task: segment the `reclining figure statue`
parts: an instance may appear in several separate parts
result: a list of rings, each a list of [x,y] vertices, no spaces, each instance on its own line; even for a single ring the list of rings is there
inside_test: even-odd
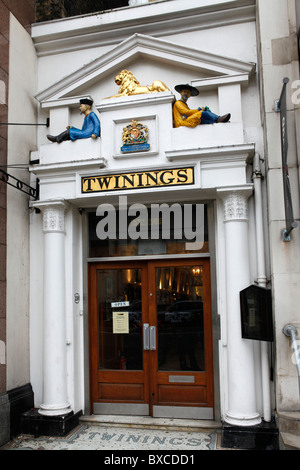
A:
[[[175,86],[175,90],[181,94],[181,99],[176,101],[173,106],[173,120],[175,128],[182,126],[189,127],[193,128],[201,124],[210,124],[223,122],[228,122],[231,116],[230,113],[220,116],[212,113],[208,107],[200,107],[196,109],[191,110],[187,104],[187,101],[190,96],[196,96],[200,93],[196,88],[191,86],[187,84],[183,84]]]
[[[60,143],[67,140],[74,141],[78,139],[92,138],[95,139],[100,136],[100,132],[101,128],[99,119],[95,113],[91,111],[93,101],[85,98],[80,100],[80,112],[85,116],[83,124],[82,129],[78,129],[74,127],[68,126],[67,130],[56,136],[47,135],[48,141]]]

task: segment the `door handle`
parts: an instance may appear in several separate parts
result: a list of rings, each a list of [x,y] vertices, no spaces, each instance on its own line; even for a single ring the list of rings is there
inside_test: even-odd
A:
[[[156,350],[156,328],[155,326],[151,326],[150,329],[150,350]]]
[[[144,323],[143,326],[143,334],[144,346],[144,350],[156,350],[156,327],[154,326],[150,326],[150,328],[148,323]]]
[[[143,324],[143,330],[144,346],[144,350],[149,350],[150,346],[149,328],[149,324],[148,323],[144,323],[146,324]]]

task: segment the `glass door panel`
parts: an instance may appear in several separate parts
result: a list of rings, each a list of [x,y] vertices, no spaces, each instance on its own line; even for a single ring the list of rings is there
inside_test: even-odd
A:
[[[91,403],[94,414],[136,414],[166,417],[184,417],[198,419],[213,419],[213,374],[211,305],[209,260],[201,260],[162,260],[126,263],[112,263],[90,264],[89,269],[89,294],[90,316],[89,320],[91,379]]]
[[[158,371],[205,371],[205,365],[204,329],[203,306],[203,266],[198,265],[194,266],[156,267],[156,276],[157,314],[158,342]]]
[[[105,269],[97,271],[98,297],[99,370],[143,370],[143,350],[142,315],[141,274],[141,269],[137,268],[127,269]]]

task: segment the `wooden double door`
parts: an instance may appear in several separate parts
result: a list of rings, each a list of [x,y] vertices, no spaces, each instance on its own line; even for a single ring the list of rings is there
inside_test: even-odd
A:
[[[90,386],[91,414],[106,414],[147,415],[158,417],[213,419],[213,381],[210,270],[209,259],[198,258],[162,261],[91,263],[89,267],[89,329],[90,351]]]

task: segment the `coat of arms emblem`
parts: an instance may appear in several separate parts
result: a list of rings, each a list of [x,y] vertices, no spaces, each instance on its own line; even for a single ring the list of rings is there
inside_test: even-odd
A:
[[[123,128],[123,132],[122,137],[123,145],[121,148],[121,152],[129,152],[146,151],[150,149],[150,145],[148,142],[148,137],[149,131],[147,126],[140,123],[135,120],[132,120],[132,123]]]

